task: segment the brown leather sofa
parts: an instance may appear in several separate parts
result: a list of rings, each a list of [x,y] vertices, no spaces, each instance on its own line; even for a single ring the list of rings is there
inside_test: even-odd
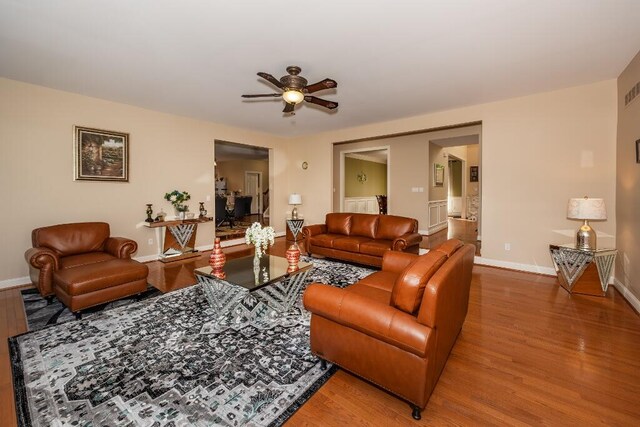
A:
[[[50,301],[55,296],[80,318],[83,309],[129,296],[139,294],[147,289],[148,266],[130,259],[132,254],[137,250],[137,243],[129,239],[118,237],[111,237],[109,224],[101,222],[89,222],[57,225],[35,229],[32,233],[32,248],[26,251],[25,257],[29,265],[31,280],[41,294]]]
[[[467,314],[470,284],[475,252],[475,246],[453,239],[422,256],[392,251],[384,253],[382,270],[372,274],[346,289],[312,283],[304,293],[304,307],[311,312],[310,336],[312,352],[324,361],[329,361],[387,390],[409,402],[413,409],[413,418],[419,419],[443,369]]]
[[[390,215],[386,215],[351,213],[328,213],[324,224],[318,224],[303,227],[302,232],[305,243],[305,250],[310,255],[315,254],[337,259],[378,267],[382,266],[382,256],[389,250],[408,252],[417,254],[422,237],[418,232],[418,223],[416,219]]]

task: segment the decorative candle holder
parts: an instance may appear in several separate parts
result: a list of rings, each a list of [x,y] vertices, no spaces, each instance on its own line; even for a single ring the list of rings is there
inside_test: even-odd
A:
[[[295,269],[297,269],[300,257],[300,251],[297,244],[294,243],[289,247],[285,253],[285,256],[288,262],[289,266],[290,269],[295,267]]]

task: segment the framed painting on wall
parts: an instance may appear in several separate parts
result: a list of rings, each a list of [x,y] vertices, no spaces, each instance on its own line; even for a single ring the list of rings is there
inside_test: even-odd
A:
[[[470,169],[470,182],[478,182],[479,178],[478,166],[471,166]]]
[[[74,133],[75,180],[128,182],[128,174],[129,134],[125,133],[75,126]]]
[[[438,163],[434,164],[434,186],[438,187],[442,187],[444,182],[444,166]]]

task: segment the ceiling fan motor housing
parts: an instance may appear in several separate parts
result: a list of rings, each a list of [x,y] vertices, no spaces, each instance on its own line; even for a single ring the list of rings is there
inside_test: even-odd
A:
[[[286,68],[289,75],[283,76],[280,81],[284,87],[290,89],[301,90],[307,85],[308,81],[304,78],[298,75],[301,70],[299,67],[291,66]]]

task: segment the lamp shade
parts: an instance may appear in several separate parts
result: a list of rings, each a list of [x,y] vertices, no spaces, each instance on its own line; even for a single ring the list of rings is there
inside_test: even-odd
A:
[[[582,198],[571,198],[568,203],[567,210],[567,219],[592,220],[606,220],[607,218],[606,207],[603,199],[599,198],[591,198],[586,197]]]
[[[303,101],[304,99],[304,95],[301,91],[297,90],[290,89],[285,91],[282,96],[284,100],[288,103],[293,104],[297,104]]]
[[[301,205],[302,203],[301,195],[296,193],[294,193],[289,196],[289,205]]]

